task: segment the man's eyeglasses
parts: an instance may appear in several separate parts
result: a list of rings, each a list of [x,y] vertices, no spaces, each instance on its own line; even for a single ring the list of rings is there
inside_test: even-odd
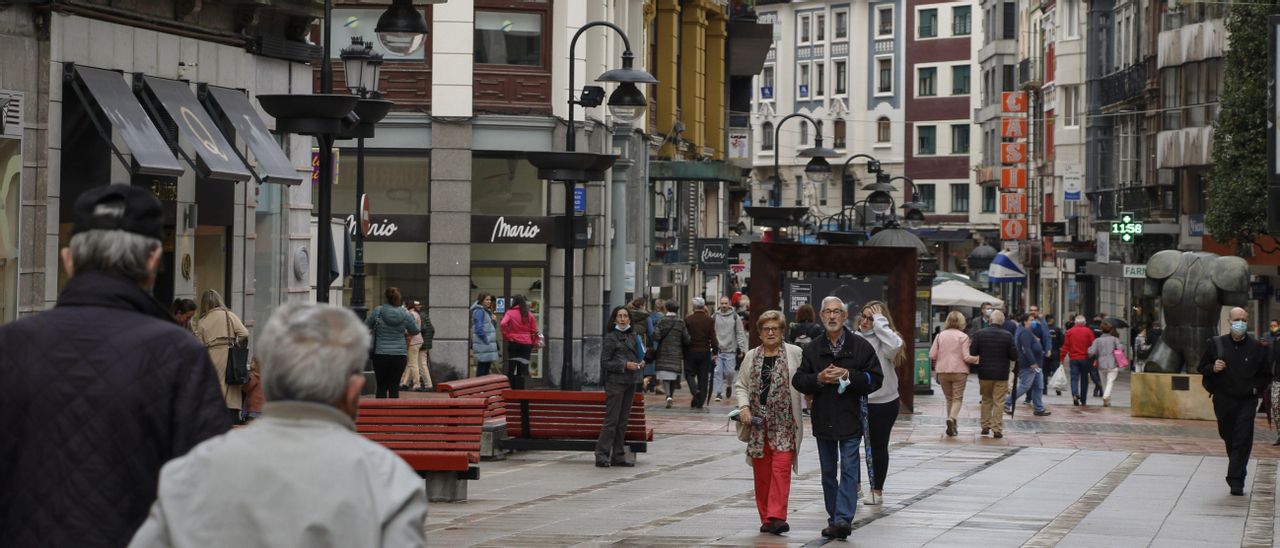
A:
[[[829,315],[836,316],[844,313],[844,309],[825,309],[820,312],[824,315]]]

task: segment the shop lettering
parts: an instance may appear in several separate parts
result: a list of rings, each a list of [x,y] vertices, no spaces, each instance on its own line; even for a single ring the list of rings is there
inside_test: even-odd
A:
[[[719,247],[712,247],[708,246],[703,249],[701,255],[701,261],[706,264],[717,264],[725,262],[726,258],[726,255],[723,249]]]
[[[399,225],[384,218],[381,223],[371,222],[369,229],[365,235],[367,237],[376,237],[391,238],[399,229]],[[346,223],[349,235],[353,237],[356,235],[356,223],[354,215],[348,215],[346,218]]]
[[[511,238],[532,240],[537,237],[541,230],[533,221],[529,221],[525,226],[507,224],[504,217],[499,217],[494,225],[490,241],[491,243],[495,242],[500,238]]]

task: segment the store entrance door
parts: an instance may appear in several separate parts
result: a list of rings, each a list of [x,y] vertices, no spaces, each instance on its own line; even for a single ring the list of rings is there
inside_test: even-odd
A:
[[[475,302],[477,295],[482,292],[494,295],[496,315],[500,324],[502,316],[516,295],[524,295],[530,305],[530,311],[534,316],[540,331],[545,332],[545,320],[544,316],[546,263],[508,263],[474,262],[471,269],[471,302]],[[529,387],[545,386],[547,382],[543,368],[545,349],[535,348],[531,358]],[[503,354],[501,368],[504,373],[508,372],[506,349],[505,343],[501,349]],[[474,368],[468,374],[474,376]]]

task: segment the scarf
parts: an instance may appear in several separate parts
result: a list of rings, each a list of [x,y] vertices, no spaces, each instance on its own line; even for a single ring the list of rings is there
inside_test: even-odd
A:
[[[789,370],[785,348],[782,347],[768,378],[763,376],[764,353],[763,349],[756,353],[748,386],[750,392],[749,407],[753,416],[763,418],[763,424],[757,427],[752,427],[747,449],[748,456],[752,458],[763,458],[765,443],[769,443],[772,450],[781,452],[792,451],[796,448],[796,422],[793,416],[789,379]],[[769,387],[769,400],[762,405],[760,401],[760,394],[765,386]]]

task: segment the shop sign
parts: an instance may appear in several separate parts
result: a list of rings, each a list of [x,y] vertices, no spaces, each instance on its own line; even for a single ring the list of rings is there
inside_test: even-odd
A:
[[[429,242],[429,215],[395,214],[369,215],[365,235],[365,241],[370,243],[379,242]],[[344,219],[347,231],[348,237],[354,238],[356,234],[357,219],[354,214],[349,214]]]
[[[1141,264],[1124,264],[1122,272],[1124,278],[1144,279],[1146,276],[1147,265]]]
[[[1081,174],[1077,171],[1067,171],[1063,177],[1063,181],[1064,201],[1080,201],[1082,192],[1082,181]]]
[[[1062,236],[1066,236],[1066,222],[1048,222],[1041,225],[1041,235],[1045,237]]]
[[[471,216],[471,227],[472,243],[523,243],[546,244],[551,242],[555,236],[557,223],[555,217],[497,216]]]
[[[1027,112],[1027,96],[1026,92],[1002,92],[1002,113],[1023,113]]]
[[[574,192],[574,213],[586,213],[586,188],[575,185]]]
[[[1204,213],[1197,213],[1188,215],[1188,237],[1202,237],[1204,234]]]
[[[729,244],[728,239],[712,239],[700,238],[695,240],[695,252],[697,260],[697,267],[704,272],[723,272],[728,270],[729,264],[728,260]]]

